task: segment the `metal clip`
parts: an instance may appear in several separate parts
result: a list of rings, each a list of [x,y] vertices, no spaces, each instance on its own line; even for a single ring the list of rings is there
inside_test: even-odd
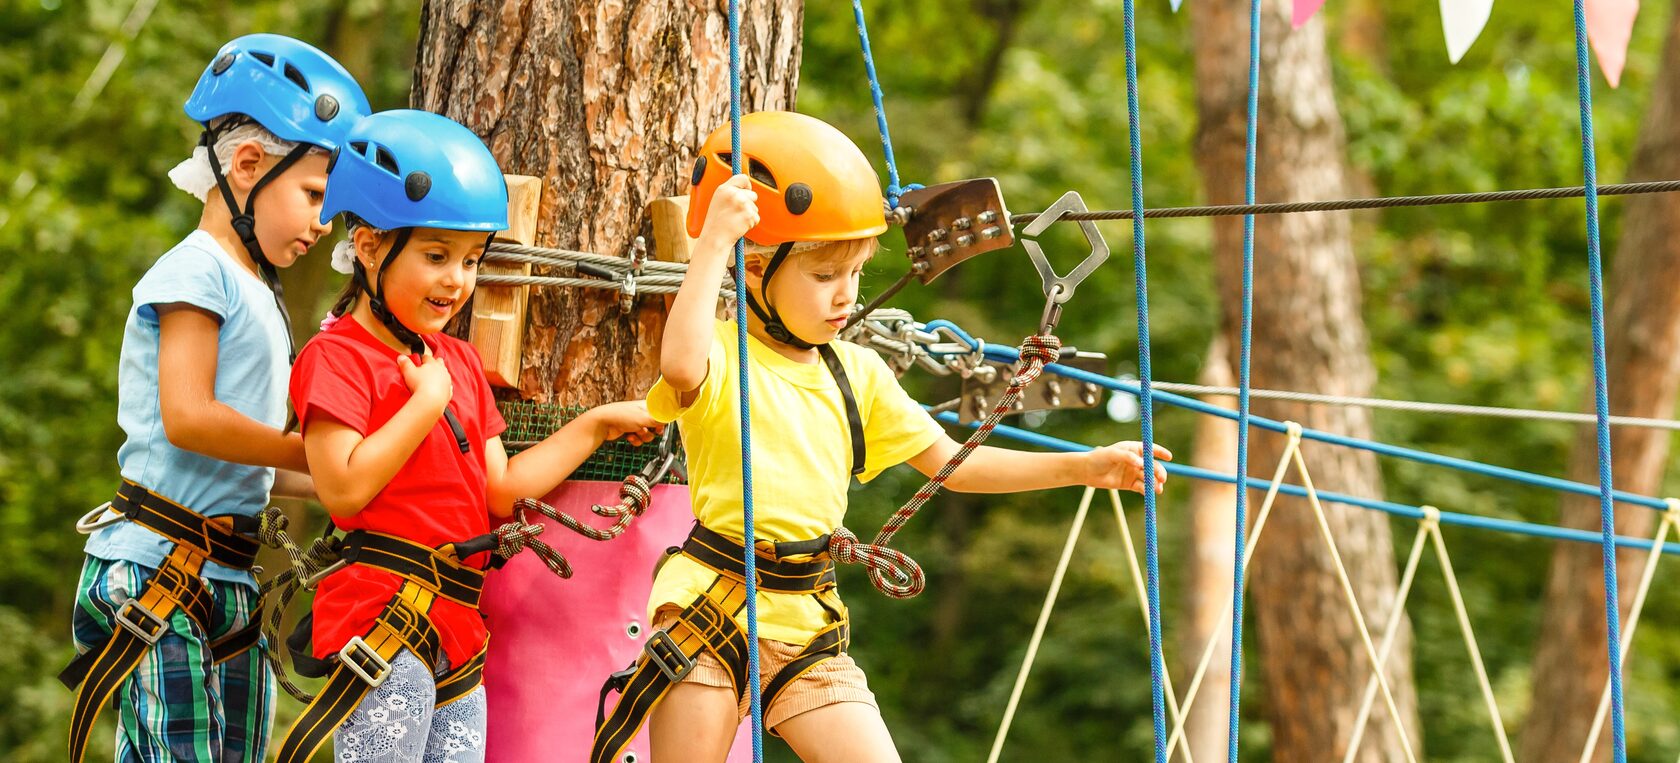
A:
[[[379,687],[391,672],[391,665],[359,636],[354,636],[338,651],[338,657],[341,664],[374,688]],[[371,673],[356,660],[358,656],[363,657],[374,666],[375,670]]]
[[[667,425],[660,438],[656,457],[645,464],[639,473],[650,486],[660,484],[674,468],[679,468],[675,434],[677,426],[674,422]]]
[[[102,528],[127,519],[126,515],[112,510],[111,501],[107,501],[80,518],[76,524],[76,530],[83,534],[89,534]]]
[[[304,579],[300,584],[303,590],[314,590],[319,583],[330,575],[349,565],[349,562],[341,558],[326,567]]]
[[[1041,333],[1046,333],[1044,327],[1053,328],[1060,315],[1060,305],[1071,299],[1078,285],[1101,265],[1110,255],[1109,247],[1095,224],[1089,221],[1079,221],[1078,224],[1091,248],[1090,253],[1066,276],[1056,274],[1037,241],[1028,237],[1037,236],[1070,212],[1083,212],[1088,210],[1077,191],[1068,191],[1022,230],[1022,242],[1042,281],[1044,293],[1049,300],[1041,320]]]

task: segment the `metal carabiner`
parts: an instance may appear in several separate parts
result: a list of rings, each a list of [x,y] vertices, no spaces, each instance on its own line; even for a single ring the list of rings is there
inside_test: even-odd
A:
[[[1056,274],[1037,241],[1028,237],[1037,236],[1070,212],[1086,212],[1087,208],[1077,191],[1068,191],[1022,230],[1022,243],[1037,271],[1048,301],[1041,319],[1041,333],[1048,333],[1059,319],[1062,305],[1071,299],[1078,285],[1108,259],[1111,250],[1096,225],[1090,221],[1077,222],[1092,250],[1074,269],[1064,276]]]

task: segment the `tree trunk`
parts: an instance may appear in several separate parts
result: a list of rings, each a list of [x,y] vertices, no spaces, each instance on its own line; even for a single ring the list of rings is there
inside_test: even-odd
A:
[[[696,148],[711,130],[729,119],[727,17],[723,4],[665,0],[637,3],[598,3],[585,0],[428,0],[423,9],[412,104],[459,120],[485,138],[505,172],[544,178],[537,244],[624,256],[636,235],[651,235],[645,207],[651,199],[685,192]],[[642,298],[629,313],[620,308],[618,292],[540,287],[531,290],[518,390],[525,399],[587,406],[642,395],[657,378],[657,345],[664,322],[664,302]],[[769,0],[742,5],[743,111],[792,108],[801,56],[802,0]],[[539,266],[536,274],[558,274]]]
[[[1181,657],[1175,675],[1191,676],[1209,638],[1219,638],[1195,703],[1186,722],[1185,736],[1195,760],[1222,759],[1227,751],[1230,677],[1230,614],[1224,609],[1231,596],[1235,542],[1234,509],[1236,486],[1209,481],[1192,482],[1188,516],[1191,524],[1188,579],[1179,653]],[[1199,417],[1190,464],[1222,473],[1236,472],[1237,426],[1229,420],[1213,416]],[[1217,334],[1211,344],[1198,383],[1211,386],[1233,386],[1236,380],[1228,361],[1226,337]],[[1211,398],[1210,403],[1235,410],[1235,398]]]
[[[1251,603],[1267,690],[1264,710],[1272,725],[1275,760],[1337,760],[1343,756],[1370,667],[1308,503],[1280,499],[1258,548],[1252,571]],[[1255,386],[1347,395],[1368,395],[1375,375],[1361,312],[1361,297],[1348,216],[1342,212],[1264,217],[1257,219],[1252,381]],[[1263,15],[1258,198],[1263,201],[1333,198],[1345,193],[1344,133],[1333,95],[1321,19],[1291,32],[1287,4],[1270,4]],[[1200,122],[1198,161],[1211,204],[1241,202],[1248,60],[1248,3],[1242,0],[1204,0],[1191,4]],[[1329,505],[1327,518],[1372,633],[1380,634],[1393,612],[1396,574],[1388,520],[1383,515]],[[1318,488],[1372,497],[1380,495],[1380,477],[1373,454],[1309,444],[1302,451]],[[1214,226],[1224,330],[1235,369],[1238,357],[1242,219],[1222,218]],[[1368,410],[1257,401],[1255,413],[1353,437],[1370,438],[1372,431]],[[1387,671],[1415,750],[1418,744],[1408,625],[1403,622]],[[1403,759],[1396,729],[1379,703],[1357,759],[1367,761]],[[1270,477],[1285,445],[1281,436],[1253,437],[1250,473]]]
[[[1680,198],[1665,194],[1627,198],[1623,229],[1608,278],[1607,353],[1610,410],[1619,415],[1670,418],[1680,380],[1680,294],[1672,286],[1680,280]],[[1608,671],[1601,550],[1593,545],[1557,542],[1554,547],[1542,625],[1537,641],[1531,709],[1520,740],[1522,759],[1533,761],[1579,761]],[[1670,17],[1662,61],[1627,180],[1638,181],[1676,177],[1680,170],[1680,52],[1680,3]],[[1647,495],[1659,493],[1671,439],[1667,431],[1624,427],[1613,430],[1614,486]],[[1590,484],[1598,483],[1596,431],[1591,425],[1579,428],[1572,450],[1568,478]],[[1597,497],[1565,496],[1560,505],[1560,523],[1597,532],[1601,524]],[[1625,619],[1646,553],[1624,549],[1618,556],[1622,613]],[[1637,537],[1653,532],[1656,512],[1620,504],[1617,510],[1616,531]],[[1609,760],[1611,736],[1607,720],[1595,760]],[[1585,410],[1592,409],[1590,386]]]

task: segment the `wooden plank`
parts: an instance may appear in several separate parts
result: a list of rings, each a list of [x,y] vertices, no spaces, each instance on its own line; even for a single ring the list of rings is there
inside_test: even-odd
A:
[[[654,239],[654,258],[660,261],[686,263],[690,260],[694,240],[688,236],[686,226],[689,200],[687,196],[656,198],[648,204],[648,212],[651,219]]]
[[[520,373],[529,286],[480,286],[474,299],[470,340],[479,351],[484,364],[486,375],[493,386],[511,388],[517,387]],[[497,239],[524,245],[534,245],[542,190],[542,179],[530,176],[506,175],[509,197],[509,230],[497,235]],[[531,264],[503,263],[482,263],[480,275],[531,275]]]

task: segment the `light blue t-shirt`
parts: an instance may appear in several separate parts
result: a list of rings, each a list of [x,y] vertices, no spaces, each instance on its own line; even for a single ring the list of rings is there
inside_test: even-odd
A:
[[[262,280],[244,268],[205,231],[195,231],[159,259],[133,288],[133,303],[126,322],[120,360],[118,422],[127,437],[117,456],[122,477],[206,516],[258,514],[267,504],[275,470],[227,462],[175,447],[166,436],[160,413],[158,367],[160,327],[156,305],[185,303],[215,314],[220,322],[214,398],[256,421],[278,428],[285,424],[287,386],[290,369],[288,330],[272,293]],[[96,531],[84,546],[87,554],[104,559],[128,561],[155,568],[161,565],[171,545],[163,537],[130,522],[119,522]],[[252,574],[207,562],[203,574],[207,579],[254,584]]]

